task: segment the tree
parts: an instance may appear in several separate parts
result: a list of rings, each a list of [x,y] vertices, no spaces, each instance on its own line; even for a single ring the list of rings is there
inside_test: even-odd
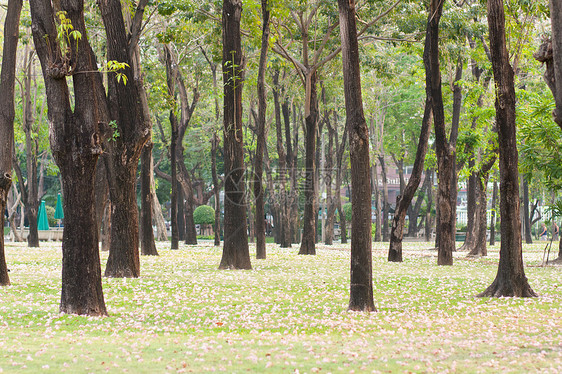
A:
[[[215,210],[211,207],[207,205],[201,205],[195,209],[193,214],[194,218],[194,223],[197,225],[213,225],[215,221]]]
[[[344,85],[347,119],[347,130],[349,135],[352,173],[352,205],[353,209],[352,222],[353,231],[351,247],[351,262],[350,297],[349,310],[371,311],[375,310],[373,299],[372,278],[371,231],[371,196],[368,128],[364,117],[362,100],[358,42],[355,15],[355,3],[348,0],[338,0],[343,65]]]
[[[264,149],[266,145],[267,130],[266,125],[267,98],[266,95],[265,76],[267,65],[267,60],[269,45],[270,23],[270,13],[267,0],[261,0],[262,18],[262,30],[261,45],[257,86],[258,104],[258,113],[256,126],[257,132],[257,144],[254,163],[254,177],[253,186],[255,201],[255,207],[256,257],[258,259],[266,259],[265,233],[265,212],[264,191],[262,186]]]
[[[60,4],[62,12],[58,12],[59,24],[55,23],[55,11],[50,2],[31,0],[32,29],[34,42],[41,64],[47,95],[48,115],[50,123],[50,139],[53,156],[61,172],[64,200],[65,224],[62,247],[62,286],[60,311],[64,313],[95,315],[107,315],[101,283],[101,273],[98,244],[98,234],[95,214],[94,183],[96,163],[102,151],[100,127],[108,131],[109,116],[101,74],[97,70],[97,61],[88,40],[84,20],[83,2],[79,0],[69,0]],[[71,105],[70,91],[66,79],[68,75],[72,75],[74,105]],[[60,31],[62,38],[57,39]]]
[[[500,258],[496,277],[492,284],[483,292],[477,296],[484,297],[500,297],[504,296],[527,297],[537,296],[528,283],[524,270],[522,255],[522,247],[518,174],[518,155],[516,139],[515,106],[516,100],[514,82],[514,73],[509,61],[509,56],[506,46],[504,5],[503,0],[488,0],[488,19],[490,42],[490,46],[496,91],[496,99],[495,103],[499,145],[500,185],[500,201],[501,233]]]
[[[224,239],[223,252],[219,269],[251,269],[248,241],[246,213],[246,201],[244,182],[244,155],[242,125],[242,117],[243,59],[241,43],[240,21],[242,9],[242,0],[224,0],[222,16],[223,34],[223,52],[224,116],[223,120],[224,128],[224,163],[225,185],[224,220]]]
[[[9,276],[5,258],[4,241],[4,213],[7,206],[8,192],[12,183],[12,155],[14,144],[14,125],[15,111],[14,107],[15,77],[17,47],[19,36],[19,22],[22,5],[22,0],[9,0],[7,12],[4,27],[4,39],[2,61],[0,76],[0,194],[0,225],[1,229],[0,236],[0,286],[5,286],[10,284]]]
[[[562,2],[559,0],[550,0],[550,6],[552,30],[552,72],[550,82],[547,81],[555,99],[556,107],[552,114],[555,121],[560,127],[562,130]]]
[[[125,25],[123,13],[131,11],[127,9],[123,10],[120,0],[103,0],[98,2],[105,29],[107,40],[107,59],[120,64],[119,72],[110,72],[108,79],[108,100],[111,125],[115,132],[112,141],[107,142],[108,152],[104,159],[108,174],[109,189],[112,206],[110,251],[105,271],[105,277],[140,277],[138,218],[136,187],[136,177],[138,164],[143,148],[149,139],[151,126],[150,119],[142,106],[144,91],[142,78],[138,75],[140,60],[135,54],[142,27],[142,19],[148,0],[139,1],[129,30]]]

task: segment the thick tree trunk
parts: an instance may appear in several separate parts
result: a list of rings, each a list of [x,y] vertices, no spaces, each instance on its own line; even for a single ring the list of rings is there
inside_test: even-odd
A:
[[[110,196],[112,203],[111,236],[110,252],[104,276],[113,277],[140,277],[138,217],[136,194],[136,173],[141,152],[150,135],[150,123],[142,106],[143,83],[141,77],[134,73],[141,70],[135,65],[139,63],[133,56],[137,44],[128,33],[123,16],[123,9],[119,0],[103,0],[98,2],[107,37],[107,59],[129,64],[119,72],[128,78],[126,85],[115,73],[109,73],[108,90],[110,115],[115,128],[120,133],[108,145],[108,155],[106,159],[106,165],[109,176]],[[137,11],[141,18],[147,1],[140,1]]]
[[[9,0],[4,26],[4,35],[2,59],[2,63],[0,77],[0,216],[0,286],[5,286],[10,285],[7,266],[5,258],[4,239],[4,214],[7,204],[8,193],[12,183],[12,155],[14,147],[14,125],[15,111],[14,106],[15,84],[15,75],[20,16],[22,5],[22,0]]]
[[[225,177],[224,230],[224,243],[222,256],[219,269],[251,269],[251,263],[249,253],[246,213],[246,202],[244,180],[245,173],[242,120],[243,58],[241,45],[240,21],[242,9],[242,0],[224,0],[222,16],[223,34],[223,52],[224,122],[224,167]]]
[[[537,296],[528,283],[524,270],[522,255],[521,225],[519,211],[518,156],[516,134],[516,120],[514,78],[513,70],[509,63],[509,54],[506,47],[504,5],[503,0],[488,0],[488,19],[490,38],[490,47],[494,77],[496,84],[496,121],[498,129],[500,173],[500,194],[501,238],[500,257],[497,276],[491,285],[478,296],[483,297],[500,297],[504,296],[527,297]]]
[[[305,137],[305,175],[304,188],[305,202],[303,224],[303,232],[299,254],[304,255],[316,255],[315,247],[316,235],[316,221],[318,214],[317,185],[316,174],[316,134],[318,126],[318,112],[317,89],[316,81],[317,77],[316,71],[309,76],[307,76],[307,86],[310,93],[310,105],[309,112],[305,119],[306,136]]]
[[[347,129],[349,133],[352,175],[352,206],[353,210],[352,221],[353,231],[351,249],[350,297],[349,310],[371,311],[375,310],[373,298],[372,277],[371,228],[371,190],[368,129],[363,112],[361,89],[359,55],[355,15],[355,3],[347,0],[338,0],[342,48],[344,85],[347,119]]]
[[[108,158],[106,161],[106,168],[110,170],[109,175],[111,206],[111,241],[108,259],[104,275],[107,277],[124,278],[122,277],[135,278],[140,276],[139,242],[138,223],[138,215],[136,195],[136,168],[133,169],[128,163],[122,164],[116,164]],[[129,188],[123,188],[123,186],[129,186]],[[134,225],[134,229],[128,225]]]
[[[152,226],[152,213],[151,188],[153,171],[151,167],[152,163],[152,151],[153,143],[151,142],[146,144],[141,155],[141,221],[142,229],[140,230],[141,236],[141,251],[142,255],[152,255],[157,256],[158,254],[155,243],[154,234]]]
[[[430,101],[426,99],[424,114],[413,170],[407,185],[402,195],[397,198],[396,210],[394,215],[390,237],[390,244],[388,256],[388,261],[393,262],[402,262],[402,244],[404,223],[407,210],[410,205],[412,200],[421,180],[421,175],[423,171],[425,156],[427,152],[429,136],[431,132],[432,109]],[[415,217],[417,220],[417,212]]]
[[[102,290],[97,228],[95,216],[94,195],[94,182],[96,163],[101,152],[99,125],[107,125],[109,116],[105,104],[106,100],[101,76],[97,71],[97,65],[95,57],[88,41],[84,23],[83,4],[80,0],[65,1],[62,9],[70,20],[74,28],[82,34],[80,42],[71,39],[70,58],[76,64],[73,69],[74,112],[71,108],[69,90],[65,76],[64,65],[60,59],[53,60],[54,56],[62,56],[58,47],[57,30],[54,19],[55,15],[50,2],[30,0],[33,37],[36,49],[41,62],[47,95],[51,147],[54,158],[60,169],[63,182],[65,223],[62,247],[62,290],[60,312],[93,315],[107,315]]]

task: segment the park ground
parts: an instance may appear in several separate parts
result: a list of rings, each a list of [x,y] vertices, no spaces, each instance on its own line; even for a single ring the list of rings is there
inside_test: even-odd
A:
[[[318,246],[318,256],[299,256],[297,247],[283,249],[268,243],[268,260],[253,260],[253,271],[218,271],[221,249],[206,243],[196,246],[183,246],[177,251],[169,251],[167,242],[158,244],[160,257],[141,257],[142,277],[138,279],[102,279],[109,317],[98,318],[59,314],[58,307],[60,294],[61,250],[59,243],[43,243],[40,249],[27,249],[24,244],[8,243],[6,252],[12,285],[0,290],[0,372],[91,373],[109,372],[150,373],[170,372],[365,373],[507,373],[560,372],[562,365],[562,267],[541,267],[544,243],[523,246],[526,273],[532,287],[541,297],[531,299],[509,298],[491,299],[474,297],[493,281],[497,270],[498,247],[492,247],[487,258],[467,259],[466,253],[456,252],[454,267],[438,267],[430,243],[405,243],[404,263],[387,263],[386,258],[387,243],[374,243],[373,272],[376,313],[348,312],[350,245]],[[102,268],[108,254],[102,253]]]

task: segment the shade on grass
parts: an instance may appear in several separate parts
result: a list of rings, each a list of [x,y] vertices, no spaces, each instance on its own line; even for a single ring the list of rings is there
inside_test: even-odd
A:
[[[46,210],[45,201],[41,201],[41,203],[38,216],[38,230],[49,230],[49,227],[47,214]]]

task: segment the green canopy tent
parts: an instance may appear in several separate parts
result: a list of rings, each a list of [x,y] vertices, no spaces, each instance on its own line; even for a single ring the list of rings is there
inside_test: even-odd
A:
[[[64,213],[62,203],[61,195],[60,192],[57,196],[57,201],[55,210],[54,217],[56,220],[59,220],[59,226],[60,224],[60,219],[61,221],[64,217]]]
[[[46,210],[45,201],[41,201],[41,203],[38,216],[38,230],[49,230],[49,226],[47,214]]]

